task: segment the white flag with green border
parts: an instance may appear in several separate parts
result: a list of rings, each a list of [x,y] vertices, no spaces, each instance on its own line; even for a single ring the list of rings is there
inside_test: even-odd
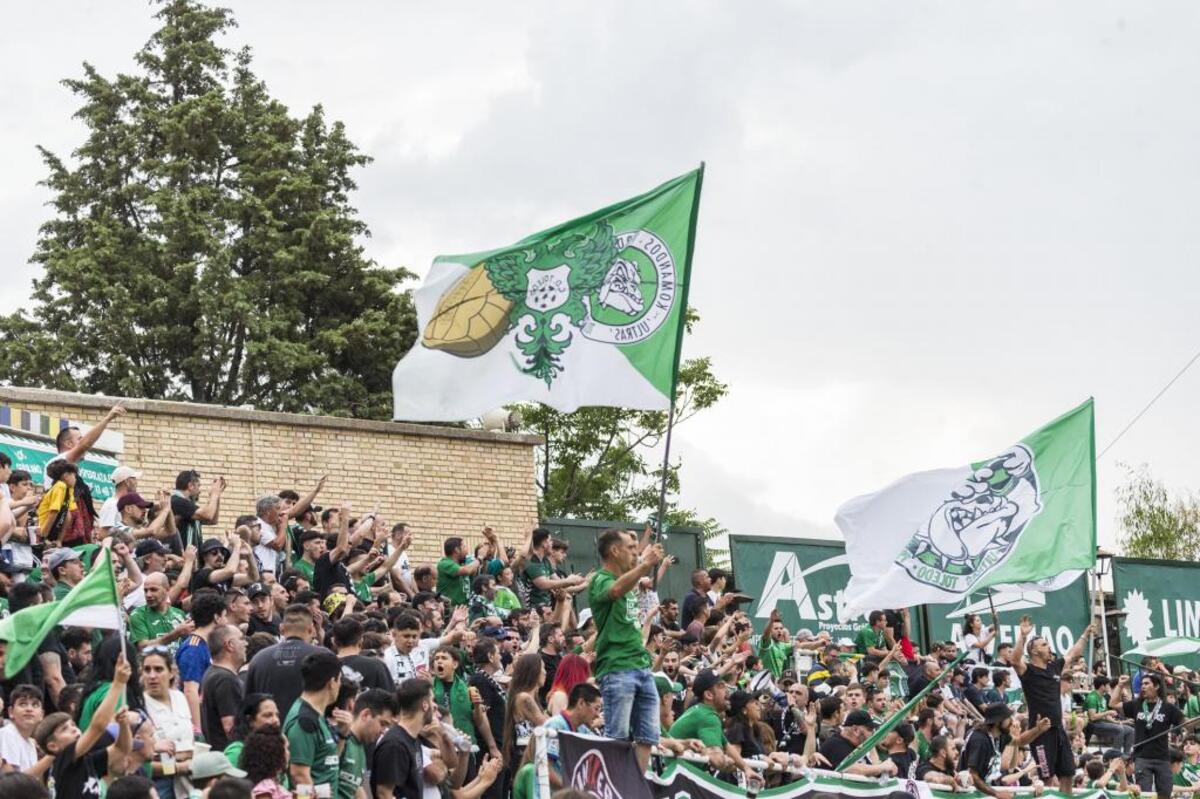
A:
[[[514,245],[481,253],[438,257],[414,297],[418,319],[418,340],[393,371],[394,419],[417,421],[460,421],[516,401],[538,401],[565,412],[584,406],[615,406],[656,411],[669,408],[677,371],[702,173],[702,167],[642,195],[531,236]]]
[[[965,466],[917,473],[903,478],[880,491],[848,501],[838,509],[835,520],[843,534],[852,577],[845,590],[848,614],[919,604],[956,602],[986,587],[1044,581],[1068,572],[1093,567],[1096,544],[1096,505],[1093,403],[1091,399],[1000,453]]]
[[[5,657],[5,679],[12,679],[32,660],[45,637],[58,625],[121,630],[123,621],[119,605],[120,597],[111,562],[110,549],[100,548],[89,573],[61,600],[25,608],[0,621],[0,639],[7,642]]]

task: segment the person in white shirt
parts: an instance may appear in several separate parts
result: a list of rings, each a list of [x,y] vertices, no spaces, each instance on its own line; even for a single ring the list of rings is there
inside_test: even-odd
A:
[[[111,479],[114,485],[114,494],[103,503],[99,511],[97,524],[100,529],[102,537],[108,535],[111,528],[117,525],[120,520],[120,513],[118,507],[118,500],[125,495],[137,492],[137,481],[141,477],[141,473],[127,466],[119,466],[112,472]]]
[[[190,770],[190,760],[194,751],[194,731],[189,705],[183,693],[170,687],[174,661],[166,646],[157,645],[143,649],[141,678],[145,707],[155,728],[154,779],[162,794],[167,794],[167,789],[172,789],[175,797],[185,797],[190,787],[186,777]]]
[[[421,632],[421,622],[419,617],[411,613],[401,613],[393,620],[391,632],[393,645],[384,650],[383,657],[395,684],[416,676],[427,676],[429,672],[428,650],[421,646],[420,636]]]
[[[254,545],[254,554],[258,560],[261,572],[279,573],[278,564],[286,547],[286,515],[283,511],[283,501],[276,495],[263,495],[256,502],[256,512],[258,519],[258,528],[252,532],[251,540]]]
[[[9,696],[9,722],[0,729],[0,768],[4,773],[23,772],[40,779],[53,763],[53,756],[39,758],[32,735],[44,716],[42,691],[33,685],[19,685],[13,689]]]

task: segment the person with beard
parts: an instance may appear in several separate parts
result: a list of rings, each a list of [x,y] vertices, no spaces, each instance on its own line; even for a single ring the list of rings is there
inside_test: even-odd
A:
[[[1075,768],[1075,760],[1070,738],[1063,721],[1060,683],[1065,664],[1073,661],[1081,655],[1084,643],[1094,630],[1094,625],[1089,624],[1064,657],[1054,658],[1047,640],[1033,634],[1034,626],[1030,616],[1022,616],[1014,649],[1012,665],[1020,680],[1029,712],[1029,726],[1041,728],[1040,719],[1049,719],[1050,725],[1031,745],[1032,755],[1037,763],[1040,778],[1047,783],[1057,776],[1060,791],[1069,795],[1072,791]]]
[[[913,777],[918,758],[912,747],[915,736],[915,731],[912,724],[905,722],[896,726],[883,738],[881,742],[887,754],[888,759],[896,765],[898,778],[904,779]]]
[[[957,769],[958,752],[954,740],[948,736],[936,735],[929,740],[928,747],[928,756],[920,760],[915,771],[915,779],[931,784],[951,787],[957,785],[956,773]]]
[[[730,746],[724,731],[723,717],[730,708],[728,687],[719,675],[708,669],[696,675],[691,688],[696,702],[684,712],[667,731],[671,739],[697,739],[708,749],[720,749],[736,769],[741,771],[748,784],[759,781],[758,775],[742,758],[738,751]]]
[[[971,731],[965,742],[959,758],[958,770],[969,771],[973,787],[980,792],[1001,799],[1013,799],[1013,792],[997,787],[1004,773],[1003,754],[1011,744],[1019,748],[1049,731],[1052,723],[1048,717],[1042,716],[1035,726],[1013,738],[1011,732],[1013,710],[1005,703],[994,703],[983,708],[983,722]]]
[[[113,406],[103,418],[84,434],[75,426],[62,427],[54,439],[58,454],[46,463],[45,470],[48,488],[55,478],[51,474],[61,469],[54,464],[63,463],[69,466],[71,472],[77,472],[77,466],[96,443],[109,424],[126,413],[125,408],[119,404]],[[71,512],[57,538],[65,545],[92,543],[93,538],[93,527],[98,513],[93,503],[92,496],[86,482],[80,479],[73,488]]]
[[[853,753],[855,749],[866,741],[878,725],[864,709],[856,709],[847,714],[838,732],[823,742],[817,751],[835,769]],[[860,759],[843,770],[848,773],[871,777],[896,775],[896,764],[889,759],[877,764],[864,762]]]
[[[372,755],[370,772],[371,796],[375,799],[391,796],[397,799],[422,799],[422,771],[423,761],[419,737],[423,728],[434,720],[434,703],[431,683],[422,678],[408,678],[400,684],[396,692],[398,718],[379,740]]]
[[[1169,757],[1169,743],[1167,731],[1184,721],[1184,717],[1177,705],[1166,701],[1163,679],[1157,673],[1146,671],[1141,681],[1141,694],[1124,701],[1131,682],[1126,674],[1121,676],[1109,699],[1110,707],[1121,710],[1125,718],[1133,720],[1134,732],[1133,756],[1136,781],[1144,796],[1154,789],[1158,797],[1169,797],[1173,790],[1173,777]]]
[[[246,593],[251,605],[251,611],[246,631],[249,636],[263,631],[277,638],[280,634],[280,618],[275,612],[275,605],[269,588],[261,583],[253,583],[248,588]]]

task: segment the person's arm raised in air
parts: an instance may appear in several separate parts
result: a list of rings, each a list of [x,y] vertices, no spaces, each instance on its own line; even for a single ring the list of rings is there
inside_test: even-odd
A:
[[[1026,615],[1021,617],[1017,636],[1014,644],[1010,664],[1019,676],[1023,676],[1026,669],[1025,656],[1025,649],[1027,640],[1034,630],[1031,616]]]
[[[189,546],[184,550],[183,565],[178,578],[171,586],[168,593],[168,601],[172,604],[176,602],[189,585],[194,571],[197,555],[196,546]]]
[[[226,487],[225,477],[221,476],[213,481],[206,504],[197,508],[193,514],[193,518],[203,524],[214,524],[218,522],[221,497]]]
[[[613,600],[619,599],[634,589],[641,577],[651,573],[664,556],[664,550],[662,544],[655,544],[646,548],[639,556],[637,565],[615,580],[609,588],[609,598]]]
[[[237,574],[237,568],[238,562],[241,556],[241,551],[243,540],[239,535],[235,535],[230,542],[230,555],[228,563],[221,567],[210,572],[208,579],[211,585],[215,585],[231,579]]]
[[[171,510],[170,495],[164,491],[159,491],[156,496],[157,506],[157,511],[150,523],[134,532],[134,536],[137,540],[152,537],[160,538],[169,537],[167,531],[168,519],[173,519],[173,514]]]
[[[1069,663],[1082,655],[1085,643],[1089,637],[1093,634],[1095,627],[1094,623],[1090,623],[1081,633],[1079,637],[1074,643],[1064,656],[1064,662]]]
[[[309,492],[293,505],[286,515],[287,519],[293,519],[298,518],[306,512],[312,504],[319,492],[323,489],[328,478],[328,475],[322,475],[318,480],[313,489]]]
[[[89,724],[77,740],[75,748],[75,759],[78,760],[87,754],[99,740],[108,724],[112,721],[118,703],[132,674],[132,670],[123,648],[115,667],[114,678],[107,691],[103,700],[93,715]],[[131,745],[128,726],[123,724],[124,729],[114,746],[120,745],[121,737],[125,738],[122,752],[127,754]],[[110,763],[112,750],[110,746]]]
[[[101,420],[82,435],[76,445],[62,454],[64,459],[73,464],[78,464],[85,456],[90,449],[94,446],[109,424],[117,418],[126,414],[126,410],[121,404],[113,406]]]
[[[246,541],[241,556],[247,560],[247,574],[235,573],[232,579],[232,585],[239,587],[259,582],[261,576],[259,572],[258,562],[248,541],[251,528],[244,526],[239,529],[239,535],[245,536],[241,540]],[[233,565],[236,571],[238,563],[234,560]]]
[[[344,501],[339,508],[339,517],[338,536],[334,547],[329,553],[330,564],[339,562],[346,557],[349,551],[349,524],[352,511],[350,503]]]

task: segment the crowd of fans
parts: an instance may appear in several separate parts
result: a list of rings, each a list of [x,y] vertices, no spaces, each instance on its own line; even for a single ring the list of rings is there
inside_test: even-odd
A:
[[[344,504],[318,506],[324,483],[261,497],[233,519],[221,503],[226,481],[183,470],[171,491],[148,492],[130,467],[113,471],[114,496],[97,507],[77,467],[106,426],[124,413],[119,406],[87,433],[64,428],[42,487],[0,454],[0,608],[5,615],[64,598],[89,573],[102,547],[110,550],[128,621],[122,631],[65,627],[50,633],[25,669],[1,684],[5,722],[0,731],[0,798],[219,799],[326,797],[345,799],[534,799],[538,727],[632,741],[642,768],[661,769],[667,758],[687,758],[750,793],[803,778],[807,770],[839,767],[863,778],[905,778],[1006,799],[1018,788],[1138,790],[1164,797],[1198,789],[1200,748],[1186,721],[1200,717],[1195,675],[1148,658],[1134,675],[1109,674],[1105,660],[1087,664],[1082,657],[1090,628],[1060,657],[1025,618],[1015,641],[1001,641],[977,615],[965,618],[963,639],[917,651],[907,609],[874,610],[852,641],[804,628],[791,633],[774,614],[758,637],[728,574],[718,569],[694,571],[686,596],[660,598],[655,588],[673,563],[649,531],[607,530],[596,537],[599,567],[587,576],[566,572],[568,545],[541,527],[507,541],[487,527],[476,538],[444,537],[437,563],[417,564],[408,557],[414,537],[436,535]],[[555,736],[547,736],[551,789],[563,788]],[[880,736],[875,731],[899,713],[902,720]]]

